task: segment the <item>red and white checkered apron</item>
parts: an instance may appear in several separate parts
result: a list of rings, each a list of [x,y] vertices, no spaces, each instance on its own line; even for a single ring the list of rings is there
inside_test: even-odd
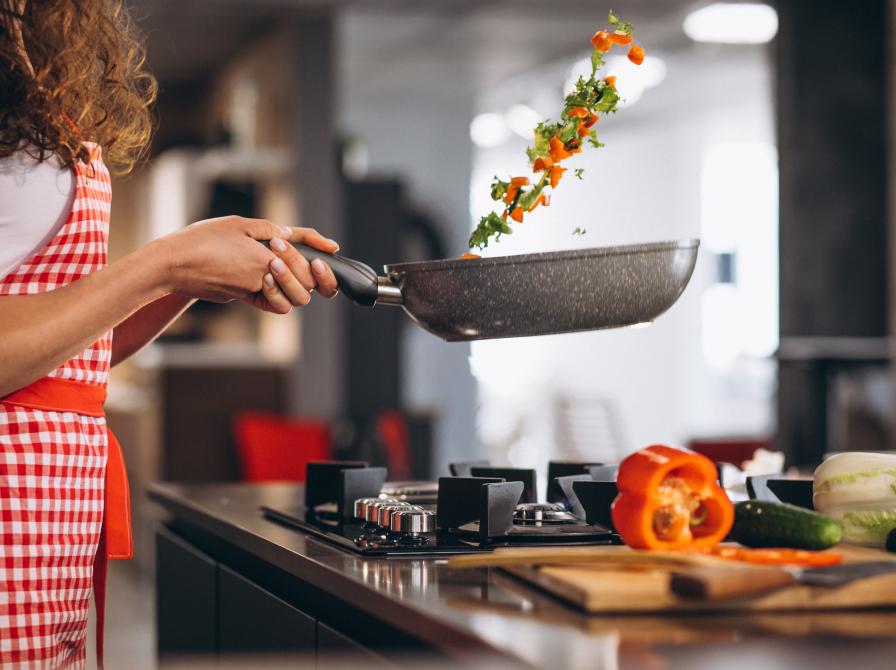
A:
[[[100,540],[104,509],[104,483],[108,443],[105,418],[69,411],[44,410],[0,403],[0,668],[77,666],[85,664],[88,609],[94,562]],[[56,236],[42,249],[0,280],[0,295],[34,294],[50,291],[91,274],[106,265],[112,182],[96,147],[91,165],[77,164],[74,169],[76,192],[70,215]],[[112,331],[47,376],[100,387],[104,390],[109,377]]]

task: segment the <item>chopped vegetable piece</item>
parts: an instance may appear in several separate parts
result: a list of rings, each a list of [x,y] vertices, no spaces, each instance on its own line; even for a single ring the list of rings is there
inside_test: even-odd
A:
[[[620,20],[611,9],[608,14],[608,23],[615,28],[616,33],[631,35],[634,29],[632,23]]]
[[[585,228],[577,227],[573,230],[573,235],[584,235],[586,232]]]
[[[563,174],[567,168],[564,168],[558,165],[554,165],[550,171],[550,184],[552,189],[556,188]]]
[[[788,548],[745,548],[725,545],[712,548],[709,552],[713,555],[722,558],[763,565],[789,565],[803,567],[824,567],[836,565],[842,563],[844,557],[837,552],[827,551],[811,551]]]
[[[533,211],[538,205],[548,206],[549,202],[549,198],[546,194],[542,193],[532,204],[526,211],[529,212]]]
[[[556,163],[571,156],[572,152],[567,150],[567,149],[563,142],[559,138],[555,137],[551,139],[549,144],[550,148],[550,158]]]
[[[595,51],[600,52],[608,52],[612,46],[612,43],[609,38],[608,32],[605,30],[599,30],[591,37],[591,42]]]
[[[465,253],[460,256],[461,259],[474,259],[481,258],[481,256],[477,254],[473,253]]]
[[[733,506],[725,493],[718,484],[716,466],[706,457],[692,452],[663,445],[653,445],[632,454],[622,461],[617,478],[618,495],[612,506],[613,524],[625,543],[633,548],[656,549],[709,548],[723,540],[731,528],[734,516]]]
[[[635,44],[631,46],[627,55],[629,60],[634,64],[639,65],[643,62],[644,58],[644,52],[643,48]]]
[[[504,198],[504,202],[508,204],[512,203],[516,198],[520,190],[518,186],[512,185],[507,188],[507,190]]]
[[[615,113],[620,97],[615,87],[616,79],[612,76],[599,78],[598,73],[605,64],[605,54],[615,45],[626,45],[632,42],[633,26],[609,12],[608,16],[609,28],[597,31],[592,39],[591,75],[577,80],[573,89],[564,99],[559,121],[542,121],[535,126],[533,144],[525,150],[534,174],[542,174],[534,184],[520,177],[505,181],[496,177],[491,185],[491,196],[494,201],[503,203],[503,211],[490,213],[482,217],[469,239],[470,247],[485,248],[491,239],[499,240],[502,234],[511,232],[507,219],[521,223],[523,214],[548,203],[540,198],[546,186],[556,187],[565,168],[558,168],[558,164],[581,152],[585,141],[596,149],[602,146],[592,128],[599,118],[599,113]],[[643,49],[634,44],[630,50],[637,49],[643,58]]]
[[[608,38],[613,44],[620,45],[628,45],[632,40],[632,36],[629,34],[616,32],[608,34]]]
[[[584,168],[576,168],[574,172],[575,177],[581,180],[583,177],[584,172]]]

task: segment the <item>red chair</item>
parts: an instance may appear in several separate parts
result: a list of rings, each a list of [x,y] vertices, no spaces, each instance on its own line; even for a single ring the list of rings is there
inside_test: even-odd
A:
[[[330,427],[326,421],[310,419],[296,419],[270,414],[247,412],[237,416],[234,423],[237,452],[243,480],[250,482],[264,482],[277,481],[304,482],[306,478],[306,466],[309,461],[330,460],[332,456],[332,443]]]
[[[758,448],[773,449],[773,437],[745,437],[743,438],[696,438],[691,440],[687,446],[693,451],[706,456],[714,461],[731,463],[739,467],[746,461],[752,458]]]
[[[378,415],[376,419],[376,432],[383,449],[390,481],[399,481],[411,479],[411,449],[407,423],[405,416],[399,410],[387,410]]]

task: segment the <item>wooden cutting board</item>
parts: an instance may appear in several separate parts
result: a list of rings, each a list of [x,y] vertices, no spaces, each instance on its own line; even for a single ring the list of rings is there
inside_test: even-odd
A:
[[[793,610],[812,611],[889,607],[896,608],[896,572],[856,581],[837,588],[815,587],[796,584],[756,596],[706,602],[682,598],[671,592],[669,582],[675,566],[635,564],[627,566],[607,562],[575,565],[504,565],[501,569],[562,599],[589,613],[719,612],[760,612]],[[837,547],[848,562],[875,560],[896,560],[892,554],[863,548]]]

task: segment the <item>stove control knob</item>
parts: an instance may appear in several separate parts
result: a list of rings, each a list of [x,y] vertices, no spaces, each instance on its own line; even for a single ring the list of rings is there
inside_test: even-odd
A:
[[[378,518],[378,525],[389,530],[391,527],[391,520],[394,513],[399,511],[411,509],[417,510],[421,510],[424,508],[407,503],[402,501],[403,502],[379,507]]]
[[[435,527],[436,516],[433,511],[421,509],[396,510],[392,515],[390,528],[394,532],[406,536],[418,536],[427,533],[433,532]]]
[[[366,511],[365,520],[370,523],[379,525],[379,511],[384,507],[397,505],[407,507],[411,505],[409,503],[392,500],[378,500],[378,501],[371,503],[366,506]]]
[[[397,500],[387,498],[371,497],[363,498],[355,500],[353,508],[355,518],[362,519],[366,519],[366,514],[367,506],[376,502],[389,501],[393,501],[397,502]]]

